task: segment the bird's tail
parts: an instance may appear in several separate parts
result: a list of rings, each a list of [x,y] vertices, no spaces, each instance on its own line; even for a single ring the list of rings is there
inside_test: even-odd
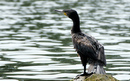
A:
[[[88,72],[91,73],[92,72],[96,74],[106,74],[105,69],[104,71],[103,65],[95,64],[90,64],[89,69],[88,67]]]

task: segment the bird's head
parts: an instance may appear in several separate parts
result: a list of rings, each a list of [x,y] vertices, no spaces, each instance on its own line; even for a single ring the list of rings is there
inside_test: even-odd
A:
[[[61,12],[68,17],[72,19],[77,16],[78,16],[77,12],[75,10],[71,9],[67,9],[63,10],[56,10],[54,11]]]

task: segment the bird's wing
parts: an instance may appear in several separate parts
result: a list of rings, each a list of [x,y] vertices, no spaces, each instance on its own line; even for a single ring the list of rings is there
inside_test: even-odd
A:
[[[97,59],[96,52],[96,50],[91,41],[85,36],[75,36],[77,37],[73,36],[72,40],[73,38],[73,43],[75,48],[77,52],[79,52],[83,55],[89,57],[87,58]]]
[[[96,60],[97,59],[103,62],[104,65],[106,65],[106,59],[104,53],[104,48],[94,37],[87,35],[83,36],[79,35],[81,36],[75,35],[72,36],[74,46],[77,52],[79,51],[79,52],[88,57]]]
[[[104,47],[100,44],[99,44],[98,57],[98,59],[102,61],[104,64],[105,66],[106,64],[106,60],[104,51]]]

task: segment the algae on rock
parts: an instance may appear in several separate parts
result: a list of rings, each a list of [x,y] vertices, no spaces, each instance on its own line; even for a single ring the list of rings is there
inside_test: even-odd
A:
[[[120,81],[110,75],[106,75],[105,73],[105,75],[101,74],[93,74],[89,76],[75,76],[77,77],[72,80],[69,81]]]

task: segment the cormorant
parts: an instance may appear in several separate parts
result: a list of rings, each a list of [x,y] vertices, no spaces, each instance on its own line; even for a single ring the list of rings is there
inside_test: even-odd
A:
[[[104,53],[104,48],[95,38],[90,35],[82,33],[80,29],[80,20],[78,14],[75,10],[71,9],[67,9],[65,10],[60,11],[58,10],[55,11],[61,12],[65,13],[63,14],[69,17],[73,22],[73,25],[71,31],[72,39],[74,47],[75,48],[77,52],[80,57],[83,67],[84,65],[84,70],[83,74],[81,74],[82,76],[87,75],[94,74],[92,73],[99,74],[105,74],[105,69],[104,71],[103,66],[106,66],[106,59]],[[86,66],[88,62],[90,65],[88,69],[88,72],[86,72]]]

